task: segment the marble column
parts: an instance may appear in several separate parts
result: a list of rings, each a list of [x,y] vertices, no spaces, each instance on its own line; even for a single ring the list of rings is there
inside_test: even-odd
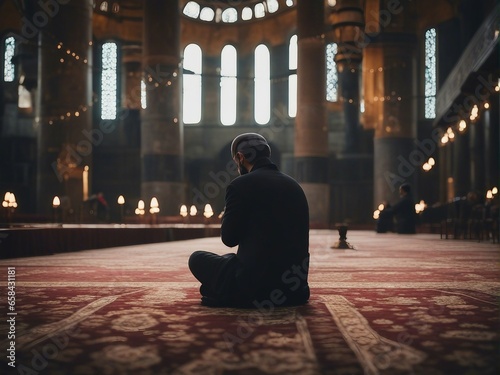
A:
[[[92,149],[97,146],[98,140],[91,129],[92,57],[92,0],[59,2],[57,5],[34,13],[33,21],[41,25],[38,34],[38,76],[35,121],[38,136],[37,197],[37,213],[47,215],[52,213],[52,200],[55,195],[68,197],[62,201],[71,219],[76,220],[86,193],[91,194],[91,181],[92,167],[91,163]],[[86,186],[83,176],[86,165],[89,175]]]
[[[180,69],[180,20],[179,1],[148,0],[144,5],[143,54],[143,67],[145,75],[147,88],[147,108],[142,111],[141,140],[142,173],[141,196],[148,205],[152,197],[156,197],[159,202],[161,215],[177,215],[180,206],[185,200],[185,184],[183,176],[183,128],[181,114],[181,86],[182,75]]]
[[[314,225],[327,226],[329,222],[330,202],[330,188],[328,182],[328,130],[326,118],[325,97],[326,87],[325,70],[325,47],[323,35],[324,29],[324,2],[320,0],[299,0],[297,4],[298,63],[297,70],[297,108],[294,149],[295,177],[304,190],[309,203],[310,221]]]

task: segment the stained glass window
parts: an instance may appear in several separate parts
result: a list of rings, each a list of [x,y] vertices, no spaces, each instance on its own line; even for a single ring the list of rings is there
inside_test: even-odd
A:
[[[195,124],[200,122],[201,118],[201,106],[202,102],[201,98],[202,94],[202,79],[201,75],[202,71],[202,52],[200,47],[195,44],[189,44],[184,51],[183,67],[185,71],[183,75],[183,121],[187,124]]]
[[[4,82],[13,82],[15,77],[15,67],[12,61],[13,56],[14,58],[15,48],[15,37],[9,37],[5,39],[4,66]]]
[[[337,43],[331,43],[326,46],[326,64],[327,74],[326,72],[327,79],[326,86],[327,90],[326,95],[326,99],[331,102],[335,102],[338,101],[338,74],[336,65],[335,60],[335,56],[337,52]]]
[[[117,109],[117,44],[113,42],[103,44],[102,49],[102,66],[101,89],[101,119],[112,120],[116,119]]]
[[[222,125],[233,125],[236,121],[237,95],[237,53],[236,48],[230,45],[226,45],[221,52],[221,78],[220,85],[221,89],[220,102],[220,117]]]
[[[437,39],[436,30],[433,28],[426,31],[425,36],[425,119],[433,119],[436,115],[436,88],[437,82],[436,49],[436,41]]]
[[[297,76],[296,72],[297,66],[297,35],[295,35],[290,38],[289,49],[289,69],[290,71],[288,85],[288,113],[289,117],[296,117],[297,107]]]
[[[263,125],[268,123],[270,119],[270,55],[269,50],[265,45],[261,44],[255,48],[255,82],[254,115],[256,123]]]

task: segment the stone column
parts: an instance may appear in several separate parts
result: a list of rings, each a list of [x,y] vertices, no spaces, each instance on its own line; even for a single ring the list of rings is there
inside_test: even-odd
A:
[[[411,34],[399,33],[380,35],[380,41],[374,40],[366,49],[364,69],[365,85],[368,89],[365,93],[365,121],[369,121],[368,126],[375,128],[374,141],[374,206],[384,201],[394,203],[399,200],[398,188],[402,183],[407,182],[411,184],[415,193],[416,188],[414,183],[419,170],[429,157],[427,147],[437,147],[433,144],[416,147],[415,143],[416,135],[416,122],[414,114],[414,70],[416,38]]]
[[[161,215],[173,215],[178,213],[179,206],[185,201],[185,184],[183,180],[183,131],[181,113],[181,85],[182,75],[180,71],[180,24],[179,1],[150,0],[144,3],[143,58],[143,67],[148,87],[147,94],[147,107],[142,113],[141,142],[142,172],[141,197],[148,205],[152,197],[158,198]]]
[[[297,7],[298,62],[297,73],[297,112],[295,130],[294,154],[295,158],[295,177],[304,190],[309,203],[310,219],[311,223],[323,226],[328,225],[330,207],[330,190],[328,182],[328,130],[326,118],[325,97],[326,84],[325,79],[325,48],[323,35],[324,27],[324,2],[320,0],[299,0]]]
[[[446,145],[445,147],[453,148],[453,168],[452,173],[454,180],[455,191],[458,196],[465,196],[470,190],[471,184],[470,173],[470,169],[465,167],[468,165],[471,157],[470,152],[469,139],[470,131],[465,134],[459,134],[458,131],[455,135],[455,139],[452,145]]]
[[[202,78],[202,101],[203,105],[202,116],[202,122],[205,124],[220,126],[220,75],[219,77],[220,69],[220,55],[216,57],[204,56],[203,59],[202,69],[203,73]]]
[[[359,123],[360,107],[360,78],[362,55],[362,45],[364,41],[360,37],[363,33],[364,25],[363,2],[360,0],[338,0],[329,17],[332,26],[334,42],[337,42],[337,52],[335,59],[338,73],[339,91],[343,107],[345,123],[345,153],[354,153],[359,151],[359,147],[360,127]]]
[[[121,102],[126,115],[122,116],[123,135],[126,146],[139,148],[140,134],[140,115],[142,106],[141,99],[141,83],[143,78],[142,65],[142,49],[138,46],[124,46],[122,49],[122,63],[123,68],[122,73],[122,98]]]
[[[92,1],[64,1],[53,2],[53,6],[36,12],[33,21],[43,25],[38,32],[38,77],[35,124],[38,134],[37,204],[37,212],[46,215],[52,213],[52,200],[55,195],[68,197],[62,203],[71,205],[71,209],[67,206],[69,215],[76,220],[84,197],[83,174],[85,166],[89,166],[90,176],[92,172],[91,157],[94,140],[91,128],[92,52]],[[91,194],[91,180],[88,179],[88,194]]]
[[[481,117],[478,121],[470,125],[470,183],[471,189],[482,193],[486,191],[486,179],[485,172],[486,168],[485,161],[485,132],[483,120]]]

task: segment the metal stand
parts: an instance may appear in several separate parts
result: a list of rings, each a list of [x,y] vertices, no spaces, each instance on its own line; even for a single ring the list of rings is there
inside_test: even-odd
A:
[[[347,242],[347,236],[346,236],[348,228],[347,224],[340,224],[336,226],[339,233],[339,240],[330,248],[334,249],[354,249],[354,247]]]

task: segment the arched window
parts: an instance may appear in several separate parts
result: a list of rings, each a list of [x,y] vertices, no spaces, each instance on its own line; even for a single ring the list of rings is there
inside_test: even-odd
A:
[[[277,0],[267,0],[267,9],[269,13],[275,13],[279,8],[279,4]]]
[[[195,18],[194,19],[198,18],[198,17],[200,13],[200,6],[197,2],[193,1],[189,1],[185,6],[183,10],[183,14],[191,18]]]
[[[251,8],[250,7],[246,7],[242,10],[242,14],[241,16],[242,20],[251,20],[253,17],[253,12]]]
[[[238,14],[236,9],[234,8],[226,8],[222,13],[222,21],[226,23],[233,23],[237,21],[238,19]]]
[[[297,51],[297,35],[295,35],[290,38],[289,47],[289,74],[288,97],[288,113],[289,117],[296,117],[297,109],[297,60],[298,56]]]
[[[14,57],[16,43],[14,37],[9,37],[5,39],[4,46],[4,82],[13,82],[15,78],[15,66],[12,62],[12,58]]]
[[[337,43],[331,43],[326,46],[326,67],[327,71],[326,74],[327,78],[326,87],[326,97],[327,101],[334,102],[338,102],[338,74],[336,65],[335,60],[335,56],[337,53]]]
[[[255,95],[254,104],[255,102],[254,113],[255,121],[261,125],[269,123],[270,117],[270,55],[269,50],[265,45],[261,44],[255,48]]]
[[[206,7],[202,9],[200,13],[200,19],[204,21],[213,21],[215,17],[215,14],[214,10],[208,7]]]
[[[143,79],[142,81],[141,79],[141,107],[142,109],[146,109],[147,107],[147,99],[146,88],[146,84]]]
[[[426,31],[425,36],[425,105],[425,119],[434,119],[436,115],[436,93],[437,77],[436,52],[437,39],[436,30],[433,28]]]
[[[184,50],[184,55],[183,66],[184,70],[183,79],[183,120],[185,124],[194,124],[199,123],[201,119],[202,91],[202,52],[200,47],[195,44],[189,44]]]
[[[257,3],[254,8],[254,12],[255,18],[261,18],[265,16],[265,9],[264,4],[260,3]]]
[[[236,121],[237,95],[237,53],[236,48],[230,45],[226,45],[221,52],[221,80],[220,84],[221,88],[220,103],[220,117],[222,125],[233,125]]]
[[[101,119],[110,120],[116,119],[117,111],[117,63],[118,59],[117,52],[117,44],[113,42],[103,43],[101,51],[102,51],[101,59],[102,57],[101,95]]]

